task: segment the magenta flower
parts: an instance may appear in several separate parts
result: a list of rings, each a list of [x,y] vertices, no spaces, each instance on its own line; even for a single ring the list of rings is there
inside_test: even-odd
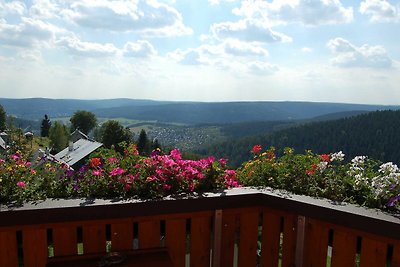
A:
[[[223,168],[225,166],[228,160],[224,158],[220,158],[222,159],[218,159],[220,160],[218,161],[221,165]]]
[[[102,170],[93,170],[92,173],[92,175],[97,176],[102,176],[103,172],[102,174]]]
[[[126,172],[125,170],[119,167],[117,167],[110,171],[110,175],[113,176],[120,175]]]
[[[16,183],[17,186],[21,188],[24,188],[26,185],[26,183],[22,181],[20,181]]]
[[[16,153],[12,155],[11,154],[11,158],[16,161],[17,160],[19,160],[21,156],[20,154]]]
[[[170,154],[175,160],[181,160],[181,154],[179,150],[177,149],[175,149],[171,151]]]
[[[109,162],[113,162],[117,160],[117,158],[113,157],[112,157],[108,158],[108,160]]]

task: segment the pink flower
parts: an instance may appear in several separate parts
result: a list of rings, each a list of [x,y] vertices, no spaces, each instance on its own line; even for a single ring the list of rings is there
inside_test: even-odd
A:
[[[117,158],[113,157],[112,157],[108,158],[108,160],[109,162],[113,162],[117,160]]]
[[[163,188],[168,191],[170,190],[172,186],[167,184],[163,184]]]
[[[218,161],[221,165],[223,168],[225,166],[228,160],[224,158],[220,158],[222,159],[218,159],[220,160]]]
[[[102,174],[102,170],[93,170],[92,173],[92,175],[97,176],[102,176],[103,172]]]
[[[126,172],[125,170],[119,167],[117,167],[110,171],[110,175],[113,176],[120,175]]]
[[[20,159],[21,155],[20,157],[20,154],[16,153],[12,155],[11,154],[11,158],[14,160],[16,160]]]
[[[30,172],[32,174],[36,174],[36,170],[31,169]]]
[[[26,183],[22,181],[20,181],[16,183],[17,186],[21,188],[24,188],[26,185]]]
[[[181,160],[181,154],[179,150],[177,149],[175,149],[171,151],[170,154],[175,160]]]

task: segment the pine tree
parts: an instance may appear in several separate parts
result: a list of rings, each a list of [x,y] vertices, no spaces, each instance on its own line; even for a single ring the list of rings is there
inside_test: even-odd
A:
[[[6,117],[6,113],[2,105],[0,105],[0,131],[4,131],[6,128],[6,122],[7,118]]]
[[[148,139],[146,131],[143,129],[142,129],[139,135],[139,137],[137,143],[137,148],[141,156],[142,155],[148,155],[149,145],[149,139]]]
[[[60,122],[56,121],[52,126],[49,131],[50,144],[54,153],[57,153],[66,147],[67,147],[68,143],[69,136],[68,131],[65,125],[64,125]]]
[[[47,115],[46,113],[43,120],[42,119],[41,128],[41,136],[44,137],[48,137],[49,135],[49,131],[51,126],[51,122],[48,116]]]

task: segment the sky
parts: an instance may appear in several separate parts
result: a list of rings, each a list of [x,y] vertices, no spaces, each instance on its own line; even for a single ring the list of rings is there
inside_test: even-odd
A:
[[[15,98],[41,97],[79,99],[98,99],[123,98],[187,101],[302,101],[400,105],[400,1],[376,0],[351,1],[329,0],[248,0],[244,1],[232,0],[46,0],[14,1],[0,0],[0,97]]]

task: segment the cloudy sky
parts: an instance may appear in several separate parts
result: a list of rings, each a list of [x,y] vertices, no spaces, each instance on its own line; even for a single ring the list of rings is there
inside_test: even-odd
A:
[[[355,1],[325,0],[192,0],[46,0],[14,1],[0,0],[0,97],[20,98],[35,97],[99,99],[120,97],[142,99],[212,101],[265,100],[314,101],[383,104],[400,104],[400,1],[374,0]]]

